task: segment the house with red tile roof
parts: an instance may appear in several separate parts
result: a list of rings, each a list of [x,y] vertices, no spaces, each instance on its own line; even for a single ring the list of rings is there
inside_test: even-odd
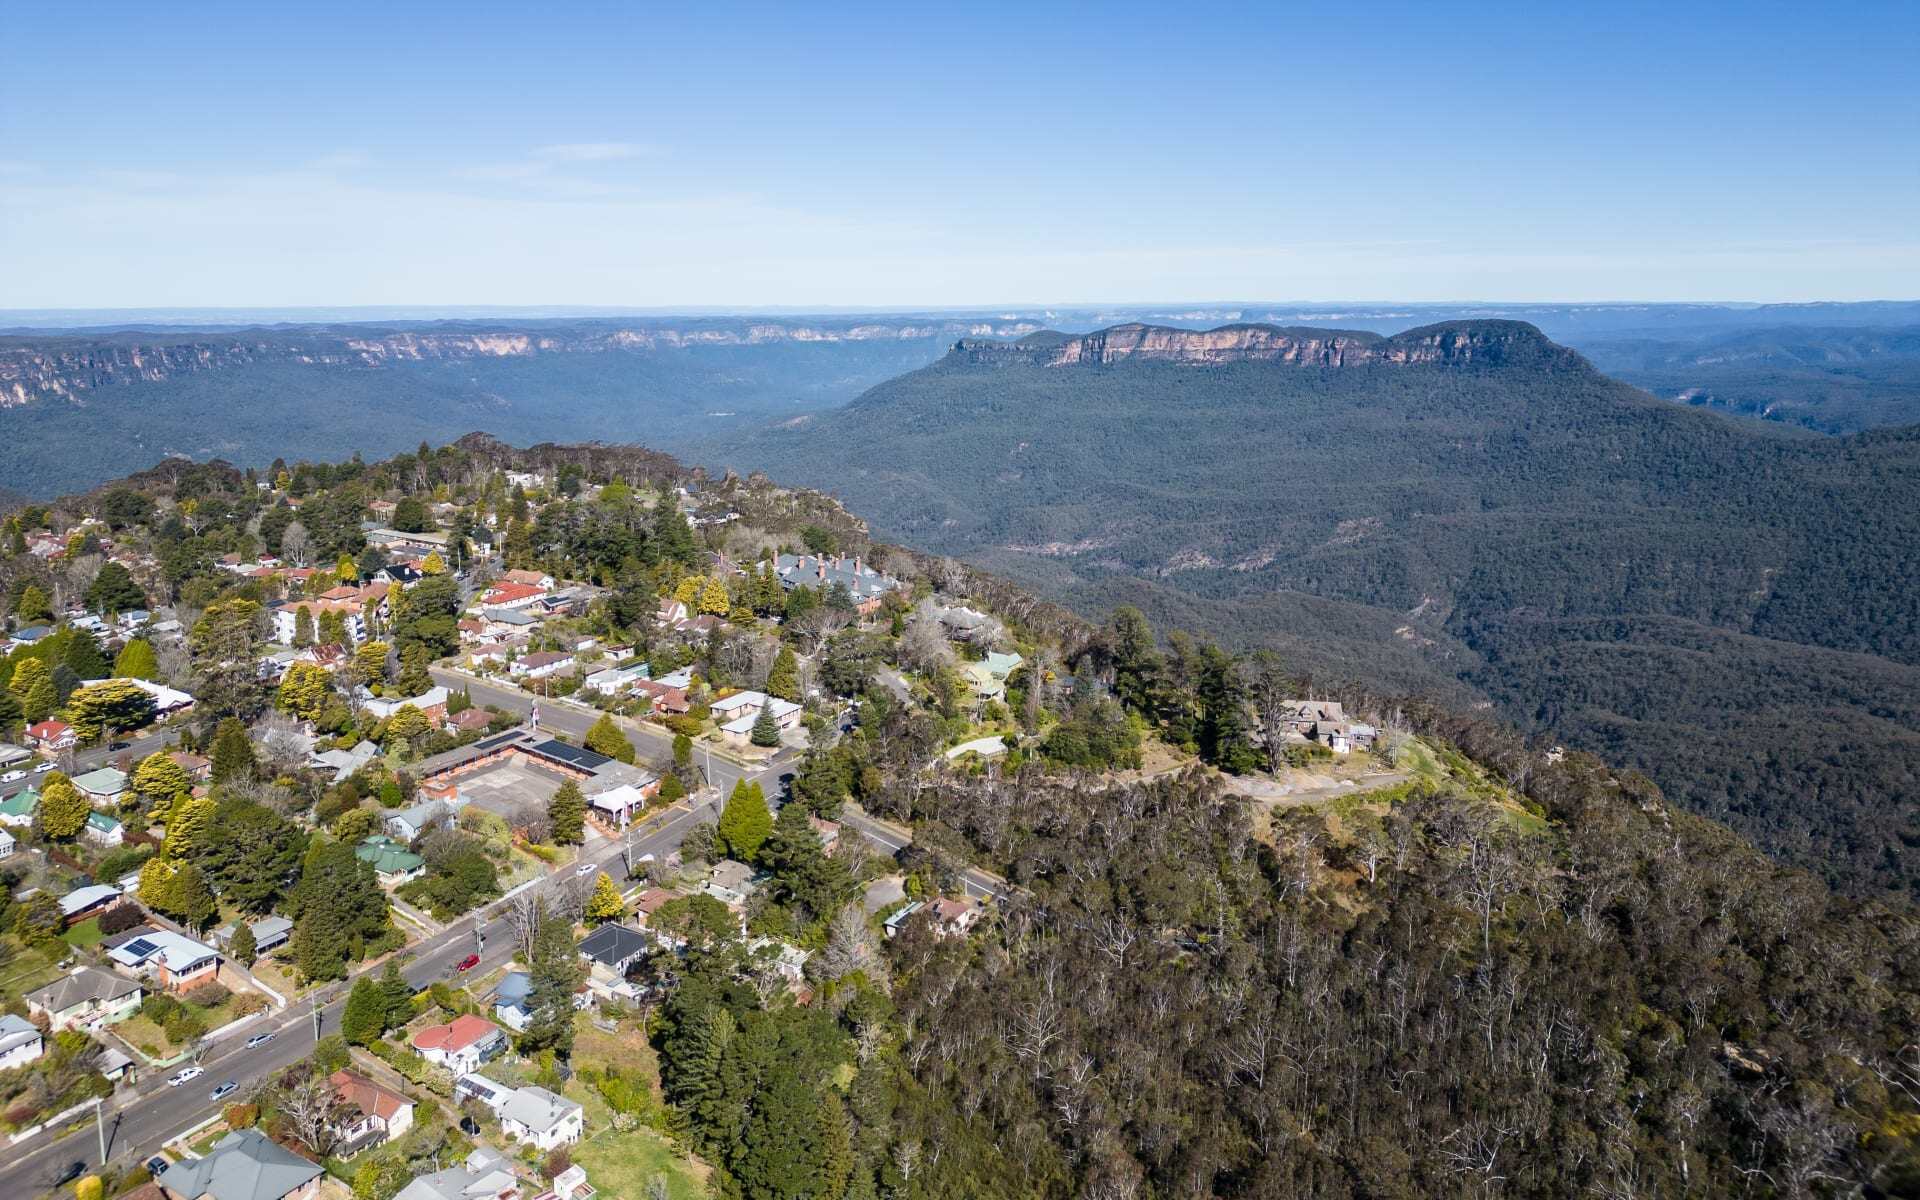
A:
[[[500,1027],[492,1022],[471,1014],[462,1014],[447,1024],[430,1026],[419,1031],[412,1039],[412,1047],[429,1061],[460,1074],[473,1071],[506,1048],[506,1035]]]

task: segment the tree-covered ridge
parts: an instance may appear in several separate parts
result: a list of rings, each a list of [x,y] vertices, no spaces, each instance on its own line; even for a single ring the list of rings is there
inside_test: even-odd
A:
[[[1804,874],[1776,869],[1718,828],[1669,809],[1650,788],[1576,753],[1552,763],[1490,738],[1474,748],[1525,782],[1517,792],[1470,766],[1440,787],[1394,796],[1382,823],[1349,806],[1336,815],[1300,813],[1257,840],[1249,806],[1195,776],[1127,787],[1038,778],[956,781],[912,800],[1008,869],[1025,888],[984,945],[902,939],[895,1000],[910,1035],[901,1051],[912,1078],[899,1107],[900,1141],[916,1162],[915,1196],[1352,1197],[1907,1194],[1915,1185],[1915,924],[1911,912],[1837,900]],[[1470,743],[1486,734],[1454,725]]]
[[[1674,406],[1604,376],[1536,336],[1537,354],[1436,364],[1371,362],[1337,367],[1247,362],[1043,366],[958,354],[872,390],[845,411],[759,435],[731,456],[834,491],[887,535],[961,555],[1092,611],[1122,600],[1144,604],[1165,624],[1198,625],[1241,645],[1273,644],[1334,677],[1432,690],[1445,679],[1499,699],[1509,720],[1612,752],[1619,743],[1589,736],[1596,725],[1643,726],[1660,751],[1640,756],[1679,802],[1726,815],[1763,844],[1852,887],[1914,889],[1920,833],[1886,781],[1920,779],[1907,724],[1895,738],[1856,682],[1861,672],[1896,675],[1920,662],[1920,590],[1914,589],[1910,547],[1920,543],[1920,431],[1884,430],[1843,439],[1809,439]],[[1823,699],[1794,713],[1800,738],[1852,751],[1800,760],[1790,780],[1767,760],[1780,670]],[[1683,650],[1727,633],[1766,644],[1737,656]],[[1620,697],[1624,678],[1653,679],[1627,710],[1601,709],[1580,696]],[[1579,659],[1593,686],[1568,697],[1553,658]],[[1882,665],[1842,669],[1830,652],[1869,656]],[[1700,682],[1686,690],[1658,685],[1662,671]],[[1812,854],[1791,829],[1822,827]],[[1576,706],[1593,707],[1576,723],[1556,717]]]

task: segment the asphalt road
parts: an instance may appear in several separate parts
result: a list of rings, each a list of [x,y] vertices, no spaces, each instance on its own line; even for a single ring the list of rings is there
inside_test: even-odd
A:
[[[155,1153],[171,1138],[215,1113],[221,1104],[211,1100],[210,1091],[228,1080],[240,1085],[232,1099],[244,1098],[250,1088],[275,1072],[310,1056],[316,1041],[316,1007],[320,1036],[336,1033],[349,984],[344,981],[224,1037],[212,1038],[200,1062],[205,1074],[175,1089],[165,1081],[177,1069],[144,1068],[139,1084],[110,1098],[105,1105],[107,1160],[129,1166]],[[12,1148],[0,1149],[0,1197],[28,1197],[50,1192],[52,1183],[70,1162],[84,1162],[90,1169],[102,1162],[94,1120],[89,1112],[62,1138],[43,1134]],[[478,975],[513,959],[512,938],[505,923],[482,916],[459,919],[439,935],[412,946],[401,972],[416,988],[457,977],[456,964],[474,951],[476,922],[487,936]],[[650,853],[663,857],[677,847],[689,826],[714,815],[710,797],[696,806],[677,805],[645,823],[633,846],[634,858]],[[625,878],[622,842],[601,838],[587,846],[582,858],[617,878]],[[541,882],[540,888],[559,888],[577,869],[570,865]],[[248,1050],[246,1040],[265,1031],[275,1035],[268,1043]]]
[[[277,1071],[309,1057],[316,1042],[316,1009],[320,1036],[336,1033],[349,982],[341,982],[227,1036],[212,1038],[200,1061],[204,1074],[176,1089],[165,1082],[175,1069],[144,1069],[140,1083],[111,1097],[105,1104],[106,1160],[130,1166],[151,1155],[173,1137],[210,1116],[221,1106],[209,1093],[228,1080],[240,1085],[231,1102]],[[741,778],[757,779],[771,802],[781,796],[780,776],[792,770],[802,754],[790,746],[766,761],[745,767],[729,759],[695,753],[695,765],[705,770],[709,787],[644,822],[631,850],[634,858],[672,853],[695,823],[716,818],[721,801]],[[102,1161],[93,1118],[89,1113],[60,1138],[45,1133],[12,1148],[0,1148],[0,1197],[29,1197],[52,1192],[52,1181],[73,1161],[95,1167]],[[512,942],[505,923],[482,914],[457,920],[440,933],[411,947],[401,972],[416,988],[457,977],[456,964],[476,949],[475,925],[486,935],[478,975],[512,960]],[[519,689],[449,671],[434,670],[436,683],[470,689],[475,701],[524,715],[535,698]],[[892,856],[911,842],[911,831],[848,807],[840,821]],[[540,710],[541,728],[579,740],[598,717],[598,711],[543,699]],[[671,735],[651,725],[622,721],[643,758],[664,762],[671,758]],[[580,857],[618,879],[626,878],[623,842],[604,838],[588,843]],[[961,873],[967,893],[982,899],[1003,896],[1009,885],[987,872],[969,868]],[[140,739],[124,754],[145,755],[164,742],[165,734]],[[76,756],[79,770],[89,769],[113,757],[100,750]],[[546,878],[538,887],[558,888],[577,870],[577,863]],[[250,1037],[272,1031],[274,1039],[250,1050],[244,1045]]]
[[[64,766],[58,768],[71,775],[83,773],[116,762],[124,757],[131,768],[148,754],[163,748],[172,738],[173,730],[163,727],[159,730],[138,736],[119,739],[130,743],[126,750],[111,751],[102,746],[74,752],[71,771]],[[0,785],[0,799],[44,782],[45,774],[32,774],[32,767],[42,761],[36,757],[33,761],[6,769],[28,771],[27,777]]]

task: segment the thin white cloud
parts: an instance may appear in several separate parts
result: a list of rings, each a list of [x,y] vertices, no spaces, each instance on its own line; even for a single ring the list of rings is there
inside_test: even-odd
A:
[[[533,152],[537,158],[561,162],[600,162],[627,159],[639,156],[644,150],[637,144],[621,142],[587,142],[554,144],[540,147]]]

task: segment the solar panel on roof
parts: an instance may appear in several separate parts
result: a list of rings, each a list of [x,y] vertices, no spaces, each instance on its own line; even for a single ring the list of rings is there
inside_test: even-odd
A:
[[[556,740],[549,740],[530,748],[533,752],[571,764],[587,770],[595,770],[615,760],[610,757]]]
[[[142,937],[125,944],[122,948],[128,953],[138,957],[145,957],[156,952],[158,948],[155,944]]]

